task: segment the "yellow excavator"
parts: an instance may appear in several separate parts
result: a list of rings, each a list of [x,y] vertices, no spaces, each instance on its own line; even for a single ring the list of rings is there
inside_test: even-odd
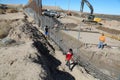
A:
[[[93,11],[94,11],[93,7],[89,2],[88,0],[81,0],[81,5],[80,12],[83,13],[84,4],[86,3],[86,5],[90,8],[91,12],[90,13],[87,17],[87,19],[83,19],[82,22],[90,24],[97,24],[101,25],[103,24],[99,23],[101,20],[101,18],[95,18],[95,15],[93,15]]]

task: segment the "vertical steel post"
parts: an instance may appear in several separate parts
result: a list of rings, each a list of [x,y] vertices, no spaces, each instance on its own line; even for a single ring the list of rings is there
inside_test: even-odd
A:
[[[68,0],[68,12],[70,9],[70,0]]]
[[[79,28],[78,37],[78,42],[80,39],[80,32],[81,24],[80,22]]]
[[[56,1],[56,0],[55,1],[55,10],[57,10]]]
[[[78,38],[78,43],[80,39],[80,34],[81,22],[79,26]],[[77,55],[79,51],[79,45],[77,48]]]

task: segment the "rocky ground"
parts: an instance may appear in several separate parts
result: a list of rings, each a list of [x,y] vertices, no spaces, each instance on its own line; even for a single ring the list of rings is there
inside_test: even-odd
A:
[[[41,53],[41,52],[38,51],[36,46],[35,46],[37,41],[41,43],[41,46],[45,45],[47,46],[47,43],[45,39],[43,35],[38,32],[40,31],[36,31],[37,29],[33,26],[28,23],[21,20],[17,21],[15,21],[15,22],[11,24],[15,26],[11,26],[11,28],[7,36],[7,37],[2,38],[0,42],[1,42],[0,53],[0,80],[33,80],[51,79],[49,71],[47,73],[47,67],[44,65],[46,64],[44,59]],[[45,46],[41,48],[45,48],[45,51],[49,51],[50,50],[46,49]],[[37,40],[39,37],[39,40],[43,41],[43,43]],[[51,49],[50,51],[53,51],[50,47],[49,49]],[[49,52],[45,53],[48,54],[48,53]],[[43,37],[41,37],[42,35]],[[19,13],[18,14],[19,16]],[[49,44],[48,46],[49,47]]]
[[[119,77],[119,74],[120,74],[119,70],[120,68],[119,68],[119,61],[120,61],[119,56],[120,56],[120,45],[119,44],[120,44],[120,41],[116,39],[116,40],[114,38],[110,38],[110,37],[106,36],[106,43],[108,46],[106,46],[103,50],[101,50],[97,48],[97,44],[98,44],[99,40],[98,38],[99,38],[101,32],[103,32],[103,33],[109,33],[109,35],[114,35],[119,37],[118,33],[119,34],[120,30],[119,30],[119,25],[120,25],[119,21],[115,21],[116,23],[113,23],[112,21],[108,21],[106,20],[106,22],[104,22],[102,26],[96,26],[96,25],[88,25],[88,24],[78,23],[78,20],[81,21],[81,18],[78,18],[78,17],[72,16],[71,17],[69,16],[69,17],[62,18],[58,20],[63,23],[69,23],[70,22],[71,23],[77,24],[77,26],[74,26],[74,28],[72,27],[72,28],[69,28],[69,26],[67,26],[67,30],[64,30],[62,32],[69,35],[69,36],[72,36],[74,38],[78,40],[78,36],[79,36],[79,39],[83,44],[85,44],[82,48],[80,48],[80,51],[82,54],[79,55],[84,55],[84,58],[86,56],[86,59],[87,59],[92,62],[95,66],[99,67],[99,68],[104,73],[110,76],[114,76],[115,77],[116,76],[116,77]],[[71,45],[71,47],[72,45],[76,45],[77,46],[78,45],[79,46],[79,44],[75,44],[76,41],[74,40],[74,41],[69,41]],[[111,22],[114,24],[111,24]],[[109,26],[106,26],[106,25],[109,25]],[[118,26],[117,29],[116,26]],[[111,25],[109,25],[110,23]],[[110,67],[108,68],[108,66]],[[80,36],[79,36],[80,33]],[[75,47],[72,47],[75,48]],[[79,33],[79,32],[81,32]],[[86,52],[86,51],[88,51]],[[72,19],[72,20],[71,20]],[[99,29],[100,28],[100,29]],[[81,52],[82,51],[82,52]],[[117,62],[117,63],[116,63]],[[111,68],[111,69],[110,69]]]
[[[81,67],[77,68],[77,65],[71,73],[65,65],[65,57],[59,49],[56,44],[52,42],[47,40],[43,34],[39,31],[37,26],[32,24],[27,21],[26,21],[24,17],[21,18],[20,16],[24,16],[24,14],[23,13],[19,14],[16,13],[20,18],[17,17],[16,19],[12,18],[12,20],[7,21],[6,17],[13,17],[9,15],[8,14],[5,18],[5,20],[1,20],[0,24],[2,24],[0,29],[4,29],[2,26],[7,26],[3,32],[1,32],[0,47],[0,80],[98,80],[92,76],[85,71],[84,68]],[[6,33],[6,35],[5,36],[1,36],[4,35],[1,33]],[[5,23],[9,23],[9,27],[7,24]],[[7,29],[8,27],[8,30],[6,30]]]
[[[76,65],[73,69],[73,71],[70,71],[65,64],[65,55],[63,55],[63,53],[55,43],[49,39],[45,39],[44,32],[35,24],[30,22],[34,22],[32,21],[34,20],[26,16],[23,12],[19,12],[17,13],[10,13],[0,14],[0,80],[101,80],[94,77],[87,71],[83,67]],[[71,40],[72,42],[69,41],[74,50],[74,46],[81,46],[77,43],[76,39],[78,39],[79,26],[81,26],[80,30],[84,32],[80,32],[80,41],[85,45],[81,47],[80,51],[83,53],[86,58],[97,66],[102,72],[110,76],[115,77],[119,77],[120,71],[119,73],[120,67],[120,58],[119,60],[120,52],[120,45],[119,47],[120,42],[116,40],[107,37],[107,43],[109,46],[102,50],[97,49],[98,39],[99,33],[95,33],[101,30],[105,32],[108,29],[108,33],[114,34],[118,36],[119,36],[119,31],[120,25],[119,21],[112,20],[112,21],[107,20],[102,22],[104,24],[103,28],[89,25],[82,26],[80,24],[81,18],[74,16],[66,16],[66,17],[59,19],[58,20],[66,26],[67,30],[67,31],[62,30],[62,37],[66,39],[66,41]],[[93,31],[92,33],[89,31]],[[116,75],[115,73],[117,73],[117,76]]]

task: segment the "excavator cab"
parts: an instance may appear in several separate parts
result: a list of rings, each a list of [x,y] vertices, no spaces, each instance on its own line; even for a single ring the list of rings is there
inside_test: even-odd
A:
[[[89,15],[88,18],[88,20],[92,20],[90,21],[94,20],[95,16],[93,15]]]
[[[99,21],[102,19],[99,18],[96,19],[95,20],[95,15],[93,15],[93,11],[94,11],[93,7],[89,2],[88,0],[81,0],[81,5],[80,12],[82,13],[83,12],[84,4],[85,3],[86,3],[88,7],[89,7],[91,12],[90,13],[87,17],[87,20],[83,20],[82,22],[90,24],[95,24],[96,26],[97,23],[101,25],[101,23],[98,23],[98,20],[99,19]]]

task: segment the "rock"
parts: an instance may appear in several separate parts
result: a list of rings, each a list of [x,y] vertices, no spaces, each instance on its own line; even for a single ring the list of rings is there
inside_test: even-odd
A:
[[[5,38],[1,40],[3,44],[8,45],[16,42],[16,41],[12,39],[5,37],[7,38]]]

